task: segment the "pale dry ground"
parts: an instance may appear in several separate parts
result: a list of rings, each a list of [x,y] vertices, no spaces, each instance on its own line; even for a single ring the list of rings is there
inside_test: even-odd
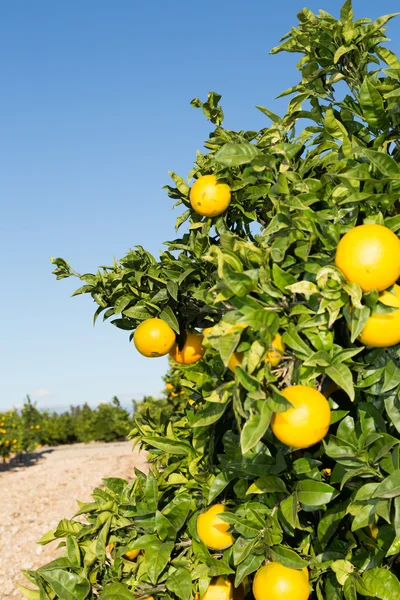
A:
[[[105,443],[101,443],[72,445],[41,449],[25,458],[25,464],[18,466],[13,465],[6,467],[0,466],[0,600],[16,599],[21,600],[23,597],[17,586],[17,582],[30,586],[21,574],[19,569],[35,569],[55,558],[60,551],[56,548],[58,541],[41,547],[35,543],[48,531],[53,529],[62,518],[71,518],[78,509],[77,501],[91,501],[90,494],[94,487],[101,486],[103,477],[120,477],[132,480],[134,466],[146,472],[146,453],[132,452],[132,442]]]

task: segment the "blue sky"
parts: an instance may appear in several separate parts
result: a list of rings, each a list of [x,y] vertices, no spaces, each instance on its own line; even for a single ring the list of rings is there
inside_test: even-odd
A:
[[[0,3],[1,92],[0,97],[0,195],[2,207],[0,225],[1,276],[0,377],[0,409],[19,405],[28,392],[42,408],[109,400],[115,393],[124,401],[159,392],[163,386],[161,378],[167,367],[166,359],[144,359],[128,341],[128,335],[105,322],[92,327],[93,303],[89,297],[70,298],[79,281],[55,281],[49,260],[51,256],[64,256],[79,272],[91,272],[139,243],[157,255],[164,240],[172,238],[177,211],[171,211],[172,203],[161,187],[169,182],[168,169],[187,177],[196,153],[212,129],[200,112],[189,106],[194,96],[204,99],[210,89],[222,94],[227,128],[244,129],[261,128],[266,118],[253,107],[259,103],[279,112],[284,102],[273,100],[280,91],[297,82],[296,55],[269,56],[268,52],[296,21],[296,14],[305,4],[316,12],[320,7],[337,15],[342,2],[334,0],[287,0],[283,3],[266,0],[222,1],[154,0],[150,2],[95,0],[61,2],[21,0]],[[398,0],[354,0],[356,15],[374,17],[398,10]],[[400,19],[388,25],[393,50],[400,52]]]

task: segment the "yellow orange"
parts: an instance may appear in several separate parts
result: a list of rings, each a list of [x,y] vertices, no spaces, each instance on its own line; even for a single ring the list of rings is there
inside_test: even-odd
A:
[[[174,385],[168,382],[166,385],[166,389],[169,391],[173,390],[174,389]]]
[[[271,345],[271,349],[268,350],[265,362],[270,364],[272,367],[276,367],[281,361],[285,350],[285,346],[282,340],[282,336],[278,333],[273,337]]]
[[[294,385],[281,390],[282,395],[294,406],[283,412],[274,413],[271,420],[272,431],[279,440],[288,446],[298,448],[305,448],[315,444],[324,438],[328,431],[331,418],[331,412],[329,404],[325,396],[310,386]]]
[[[385,226],[374,224],[365,224],[353,228],[344,235],[338,244],[335,261],[336,266],[340,269],[348,281],[359,284],[364,292],[374,290],[382,291],[393,285],[400,276],[400,240],[394,232]]]
[[[265,565],[258,570],[254,578],[253,585],[253,593],[256,600],[308,600],[310,594],[310,590],[308,580],[308,570],[297,570],[291,569],[277,562],[272,562]]]
[[[198,214],[209,217],[214,217],[219,215],[227,209],[231,200],[231,193],[229,185],[222,183],[218,183],[215,175],[205,175],[197,179],[193,185],[190,192],[190,200],[192,207]]]
[[[206,350],[202,345],[203,335],[196,331],[189,331],[187,334],[184,346],[183,346],[182,350],[179,350],[178,344],[174,344],[169,353],[171,358],[178,363],[187,365],[192,364],[200,360],[204,354]]]
[[[127,551],[123,556],[125,558],[129,560],[133,560],[139,555],[140,551],[141,550],[129,550],[131,551]]]
[[[234,540],[233,536],[228,531],[230,525],[217,515],[223,513],[227,508],[221,504],[217,504],[212,506],[206,511],[200,514],[197,519],[197,532],[200,539],[208,548],[216,550],[223,550],[229,547],[233,544]]]
[[[373,312],[368,319],[364,328],[358,338],[360,342],[366,345],[376,347],[386,347],[395,345],[400,343],[400,287],[394,284],[394,293],[386,291],[380,294],[380,302],[385,305],[396,308],[393,312],[383,313]]]
[[[137,350],[143,355],[147,357],[157,357],[162,356],[168,353],[174,345],[176,337],[174,332],[170,326],[164,321],[162,319],[154,318],[149,318],[139,324],[134,333],[134,343]]]
[[[227,365],[229,369],[233,372],[234,372],[237,366],[241,366],[243,362],[244,354],[243,352],[233,352],[230,357]]]

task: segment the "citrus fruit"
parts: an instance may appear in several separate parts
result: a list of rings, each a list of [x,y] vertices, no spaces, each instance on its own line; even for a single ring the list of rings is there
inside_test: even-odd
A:
[[[394,293],[386,291],[380,294],[379,301],[386,306],[390,306],[396,308],[393,312],[385,313],[373,312],[368,319],[358,339],[362,344],[375,347],[386,347],[395,345],[400,343],[400,286],[394,284]]]
[[[127,551],[123,556],[125,558],[129,560],[133,560],[139,555],[140,551],[141,550],[129,550],[131,551]]]
[[[273,413],[271,424],[272,430],[275,435],[280,441],[288,446],[298,448],[305,448],[315,444],[325,437],[329,428],[331,416],[330,406],[324,395],[312,387],[299,385],[294,385],[281,390],[281,394],[294,406],[283,412]]]
[[[173,390],[174,389],[174,385],[170,383],[167,383],[166,385],[166,389],[169,391]]]
[[[364,292],[374,290],[382,291],[393,285],[400,276],[400,240],[394,232],[385,226],[376,224],[365,224],[353,228],[344,235],[338,244],[335,261],[336,266],[340,269],[348,281],[359,284]]]
[[[174,398],[178,397],[179,395],[178,393],[172,392],[171,391],[171,396]]]
[[[253,585],[253,593],[256,600],[308,600],[310,593],[308,578],[308,571],[291,569],[277,562],[272,562],[258,569],[254,578]]]
[[[229,369],[233,372],[234,372],[236,367],[242,365],[244,354],[243,352],[233,352],[230,357],[227,365]]]
[[[218,550],[223,550],[229,547],[233,544],[234,540],[233,536],[228,531],[230,525],[217,515],[223,513],[227,508],[221,504],[215,504],[206,511],[200,514],[197,519],[197,532],[200,539],[208,548]]]
[[[193,185],[190,192],[190,200],[192,207],[198,214],[209,217],[214,217],[219,215],[227,209],[231,200],[231,193],[230,188],[227,184],[219,183],[214,175],[206,175],[197,179]]]
[[[162,319],[154,318],[149,318],[139,324],[134,333],[134,343],[137,350],[143,355],[147,357],[157,357],[162,356],[168,353],[174,345],[176,337],[174,332],[170,326],[164,321]]]
[[[233,582],[234,578],[230,576],[226,579],[221,576],[212,579],[205,593],[200,598],[200,600],[243,600],[245,593],[248,580],[247,578],[236,588],[233,587]]]
[[[285,350],[285,346],[283,343],[281,335],[278,333],[273,337],[271,345],[271,349],[268,350],[265,362],[270,364],[272,367],[276,367],[281,361]]]
[[[178,363],[187,365],[192,364],[200,360],[204,354],[206,350],[202,345],[203,335],[196,331],[187,332],[186,340],[182,350],[179,350],[178,344],[174,344],[169,353],[171,358]]]
[[[212,579],[205,593],[201,597],[200,595],[200,600],[233,600],[233,586],[231,581],[221,576]]]

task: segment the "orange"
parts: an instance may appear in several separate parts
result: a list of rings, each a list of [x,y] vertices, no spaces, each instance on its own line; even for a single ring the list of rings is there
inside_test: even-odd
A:
[[[283,343],[281,335],[278,333],[272,338],[271,348],[272,349],[268,350],[265,362],[270,364],[272,367],[276,367],[281,361],[285,350],[285,346]]]
[[[338,244],[335,262],[336,266],[340,269],[348,281],[359,284],[364,292],[374,290],[382,291],[393,285],[400,276],[400,240],[394,232],[385,226],[374,224],[365,224],[353,228],[344,235]]]
[[[230,357],[227,365],[229,369],[233,372],[234,372],[236,367],[242,365],[244,354],[243,352],[233,352]]]
[[[371,537],[376,540],[379,532],[379,529],[376,523],[372,523],[374,524],[369,525],[369,529]]]
[[[310,590],[308,580],[308,572],[307,568],[302,570],[291,569],[277,562],[271,562],[259,569],[254,577],[253,586],[253,593],[256,600],[308,600],[310,594]]]
[[[238,588],[233,588],[233,576],[231,576],[226,579],[222,576],[212,578],[205,593],[200,598],[200,600],[243,600],[247,583],[247,578],[240,584]]]
[[[143,355],[147,357],[157,357],[162,356],[168,353],[174,345],[176,337],[174,332],[170,326],[164,321],[162,319],[154,318],[149,318],[139,324],[134,333],[134,343],[137,350]]]
[[[215,175],[205,175],[196,180],[191,189],[190,194],[190,199],[192,207],[198,214],[209,217],[214,217],[219,215],[227,209],[231,200],[231,193],[229,185],[222,183],[218,183]]]
[[[375,347],[386,347],[395,345],[400,343],[400,287],[394,284],[394,293],[386,291],[380,294],[379,300],[382,304],[398,309],[389,313],[383,313],[373,312],[368,319],[364,328],[358,338],[362,344]]]
[[[212,506],[206,511],[200,514],[197,519],[197,532],[200,539],[208,548],[216,550],[223,550],[229,547],[233,544],[234,540],[233,536],[228,531],[230,525],[217,516],[226,510],[225,506],[221,504],[217,504]]]
[[[294,406],[283,412],[274,413],[271,420],[272,431],[279,440],[288,446],[296,448],[306,448],[315,444],[324,438],[328,431],[331,418],[331,413],[329,404],[325,396],[314,388],[309,386],[295,385],[281,390],[282,395]]]
[[[186,339],[183,349],[179,350],[178,344],[175,344],[169,352],[171,358],[178,363],[187,365],[192,364],[200,360],[204,354],[206,350],[202,345],[203,335],[195,330],[187,333]]]
[[[123,555],[123,557],[129,560],[133,560],[139,555],[140,551],[141,550],[130,550]]]
[[[167,383],[166,385],[166,389],[169,391],[173,390],[174,389],[174,385],[170,383]]]
[[[179,395],[178,393],[172,392],[171,391],[171,396],[174,398],[178,397]]]

